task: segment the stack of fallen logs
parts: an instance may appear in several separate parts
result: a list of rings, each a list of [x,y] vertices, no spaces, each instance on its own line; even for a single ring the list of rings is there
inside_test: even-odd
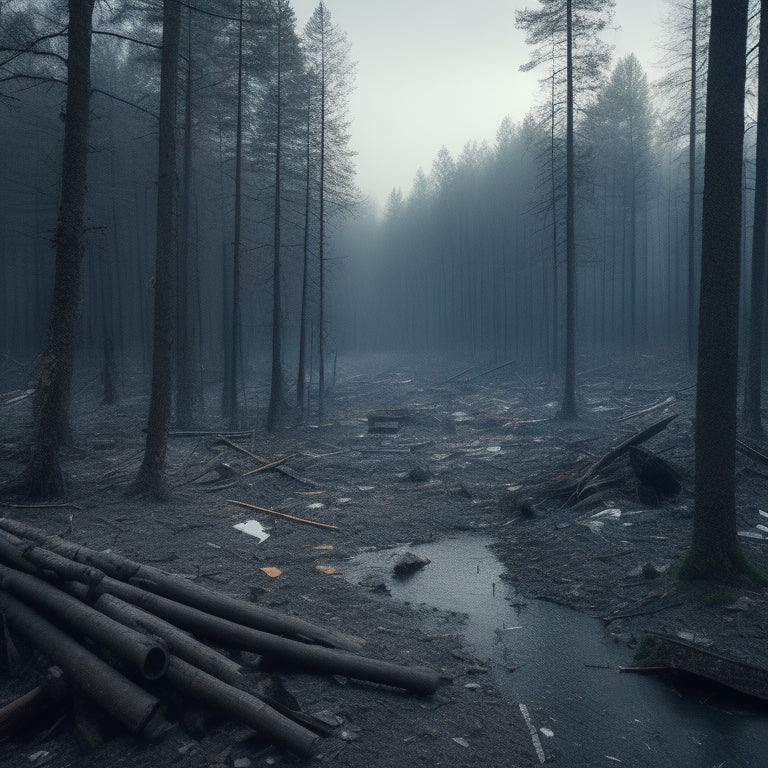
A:
[[[149,740],[158,739],[168,727],[163,701],[134,680],[163,680],[184,696],[203,702],[253,728],[300,756],[310,756],[319,738],[307,718],[274,702],[257,697],[249,687],[238,663],[201,641],[255,653],[270,661],[307,671],[336,674],[411,690],[423,694],[434,693],[439,681],[437,673],[425,667],[406,667],[355,654],[362,644],[359,639],[232,597],[112,553],[94,551],[10,519],[0,517],[0,608],[7,628],[25,639],[62,671],[69,682],[133,733]],[[112,657],[120,663],[113,666],[103,659]]]

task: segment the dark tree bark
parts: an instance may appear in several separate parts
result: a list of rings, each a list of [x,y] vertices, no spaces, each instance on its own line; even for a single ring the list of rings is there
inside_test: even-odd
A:
[[[747,0],[713,0],[710,39],[704,180],[702,247],[695,444],[695,495],[692,545],[681,566],[680,575],[686,579],[704,579],[730,582],[742,580],[752,573],[737,541],[735,501],[735,468],[738,338],[744,101],[746,68]]]
[[[764,307],[765,297],[766,228],[768,221],[768,0],[761,0],[758,77],[758,104],[756,150],[756,167],[752,261],[752,274],[747,373],[745,383],[744,410],[744,427],[747,434],[756,439],[762,438],[764,434],[761,419],[761,381]]]
[[[88,149],[91,51],[93,0],[69,0],[67,75],[67,90],[62,161],[61,194],[55,242],[56,256],[55,279],[46,346],[40,366],[40,372],[34,399],[33,438],[29,461],[20,481],[22,489],[32,498],[47,498],[57,496],[63,492],[64,484],[58,456],[61,445],[71,439],[69,419],[75,329],[81,290],[81,268],[84,248],[83,239],[83,220],[87,181],[86,173]]]
[[[283,113],[282,94],[282,76],[283,72],[282,49],[282,37],[286,11],[282,3],[278,2],[276,10],[276,63],[277,67],[275,165],[274,226],[273,243],[273,299],[272,322],[272,356],[270,398],[267,419],[267,429],[270,433],[275,430],[280,416],[288,409],[283,390],[283,382],[281,336],[281,208],[282,188],[281,184],[282,122]]]
[[[307,114],[305,168],[306,173],[305,184],[304,228],[303,239],[303,259],[299,354],[297,380],[297,405],[304,414],[306,363],[306,358],[308,315],[308,280],[310,210],[311,196],[310,192],[311,186],[311,89],[307,89]]]
[[[691,363],[695,363],[696,351],[695,294],[695,197],[696,175],[697,87],[697,42],[697,0],[692,0],[691,29],[691,64],[690,75],[691,79],[690,94],[689,138],[688,203],[688,234],[687,238],[688,254],[687,324],[688,328],[688,355]]]
[[[190,426],[193,416],[193,377],[191,315],[190,309],[191,213],[192,134],[192,24],[191,9],[187,11],[187,65],[185,91],[184,136],[180,219],[181,229],[177,251],[176,270],[176,423],[180,426]]]
[[[560,415],[565,418],[575,418],[577,414],[575,395],[575,348],[576,286],[575,221],[574,137],[573,112],[573,49],[572,0],[567,0],[567,44],[566,145],[566,286],[564,386],[563,399]]]
[[[222,397],[222,415],[230,420],[232,426],[236,426],[238,409],[237,396],[237,373],[239,365],[240,339],[240,262],[241,228],[242,124],[243,72],[243,2],[240,0],[239,11],[237,108],[236,126],[234,228],[232,291],[231,316],[230,320],[231,330],[227,341],[230,345],[229,352],[225,357],[224,383]]]
[[[176,180],[176,142],[175,137],[177,102],[178,64],[180,29],[180,6],[177,0],[163,0],[163,40],[161,66],[157,215],[152,383],[147,433],[144,458],[137,477],[128,492],[163,499],[167,494],[164,479],[164,469],[171,412],[172,323],[171,318],[172,292],[171,269],[175,252],[176,222],[175,186]]]

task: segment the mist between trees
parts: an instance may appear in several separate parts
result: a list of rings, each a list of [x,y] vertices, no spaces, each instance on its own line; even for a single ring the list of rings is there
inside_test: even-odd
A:
[[[527,64],[541,76],[540,101],[518,125],[505,118],[492,145],[470,140],[456,158],[443,148],[427,172],[419,169],[409,191],[393,190],[383,211],[373,211],[355,189],[348,96],[354,84],[353,50],[322,2],[301,34],[288,0],[214,0],[179,4],[175,134],[175,190],[171,218],[174,248],[171,258],[177,422],[193,420],[204,386],[223,384],[224,413],[235,422],[242,416],[244,381],[272,380],[268,425],[273,428],[292,401],[306,409],[310,374],[315,376],[320,407],[334,354],[384,350],[441,351],[563,367],[567,313],[573,311],[577,352],[583,355],[675,347],[692,353],[697,308],[709,3],[702,0],[669,0],[670,20],[660,34],[667,72],[661,83],[651,83],[634,54],[615,60],[599,38],[611,18],[612,1],[544,1],[517,16],[531,46]],[[160,52],[168,40],[160,14],[167,1],[95,4],[92,41],[88,176],[83,234],[82,300],[76,326],[76,346],[82,359],[104,360],[105,383],[111,368],[138,364],[149,382],[152,361],[156,258]],[[61,198],[62,123],[66,123],[67,8],[61,3],[3,2],[0,26],[3,157],[0,191],[0,348],[6,356],[31,359],[44,347],[55,270],[52,248]],[[750,276],[755,181],[758,12],[751,12],[748,66],[741,241],[742,273]],[[746,329],[748,278],[742,282],[742,329]]]

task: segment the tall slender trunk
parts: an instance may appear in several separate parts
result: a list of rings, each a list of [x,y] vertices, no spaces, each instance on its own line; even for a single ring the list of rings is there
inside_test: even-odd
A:
[[[576,311],[576,265],[575,242],[575,190],[574,167],[573,82],[573,59],[572,0],[567,0],[567,83],[566,106],[567,115],[566,138],[566,313],[565,332],[566,336],[564,386],[563,400],[560,413],[564,418],[575,418],[577,414],[575,395],[575,333]]]
[[[270,397],[267,421],[267,430],[271,433],[276,427],[280,414],[286,407],[283,391],[283,376],[281,358],[281,232],[280,226],[281,210],[281,193],[282,105],[282,71],[281,46],[283,11],[279,5],[278,9],[277,40],[277,74],[275,156],[275,175],[273,257],[273,301],[272,324],[272,359]]]
[[[308,310],[308,265],[309,243],[310,208],[311,196],[310,192],[311,172],[310,158],[311,138],[311,89],[307,90],[306,156],[305,161],[306,167],[303,246],[303,261],[300,328],[298,369],[297,380],[297,405],[303,412],[305,395],[304,389],[305,381],[305,376]]]
[[[758,100],[753,243],[752,248],[752,270],[747,373],[745,383],[743,414],[746,432],[757,439],[763,435],[761,417],[761,382],[764,306],[765,302],[766,244],[766,228],[768,221],[768,0],[761,0],[758,77]]]
[[[128,492],[164,499],[167,494],[164,481],[164,469],[171,412],[172,320],[171,310],[172,296],[171,270],[176,243],[176,206],[175,201],[176,163],[176,141],[175,137],[177,101],[178,65],[180,26],[180,6],[177,0],[164,0],[163,13],[163,41],[161,65],[156,244],[152,384],[144,459],[137,477]]]
[[[745,559],[737,539],[735,457],[737,431],[738,303],[740,283],[740,255],[744,98],[748,0],[712,0],[707,98],[702,237],[702,256],[695,435],[695,484],[692,546],[679,571],[682,578],[732,581],[756,576]]]
[[[192,337],[190,325],[190,268],[192,142],[192,54],[191,45],[192,31],[191,10],[188,8],[187,25],[187,64],[185,98],[184,136],[181,205],[180,216],[181,230],[177,252],[176,297],[177,305],[176,328],[176,421],[180,426],[189,426],[193,415],[193,390]]]
[[[20,481],[21,487],[30,497],[47,498],[60,495],[63,491],[63,479],[58,457],[60,446],[71,438],[69,420],[75,332],[81,289],[81,271],[84,247],[83,240],[83,221],[87,182],[86,172],[88,149],[91,51],[93,0],[69,0],[66,110],[62,159],[61,193],[55,242],[56,255],[54,284],[46,345],[43,353],[33,406],[32,444],[29,461]]]
[[[229,354],[226,358],[222,404],[222,414],[234,424],[237,420],[237,374],[239,362],[240,340],[240,267],[241,221],[242,128],[243,59],[243,0],[239,2],[238,70],[235,167],[234,233],[232,288],[232,311],[230,319]]]
[[[318,346],[319,362],[318,366],[319,392],[318,399],[319,419],[322,423],[324,415],[325,375],[325,320],[324,291],[325,268],[324,261],[325,229],[325,211],[324,207],[325,189],[325,160],[326,148],[325,144],[326,126],[325,122],[326,100],[325,59],[325,46],[323,38],[321,56],[320,118],[320,162],[319,185],[319,289]]]
[[[688,278],[687,307],[688,355],[690,363],[694,364],[696,360],[696,351],[695,286],[695,196],[696,180],[697,80],[697,0],[692,0],[691,41],[691,47],[689,139],[688,206]]]
[[[560,368],[559,349],[559,337],[560,333],[559,320],[559,304],[558,300],[559,290],[558,263],[558,225],[555,158],[556,154],[555,139],[556,121],[555,84],[555,63],[554,40],[552,57],[553,67],[551,85],[550,144],[550,174],[552,217],[552,263],[553,293],[552,316],[552,360],[553,368],[556,372]]]

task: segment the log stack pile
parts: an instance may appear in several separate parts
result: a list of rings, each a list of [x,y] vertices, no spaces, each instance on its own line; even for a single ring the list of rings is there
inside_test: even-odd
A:
[[[48,679],[57,681],[62,677],[131,732],[150,741],[160,738],[168,726],[161,690],[169,689],[204,703],[244,723],[300,756],[311,755],[320,737],[311,720],[255,693],[235,661],[211,645],[255,653],[269,661],[307,671],[340,675],[401,688],[421,694],[434,693],[440,681],[435,671],[421,667],[406,667],[359,655],[361,640],[224,594],[112,553],[97,552],[7,518],[0,518],[0,606],[6,631],[36,647],[52,665]],[[20,716],[31,703],[52,691],[60,693],[61,686],[46,683],[22,699],[0,708],[0,723]]]

